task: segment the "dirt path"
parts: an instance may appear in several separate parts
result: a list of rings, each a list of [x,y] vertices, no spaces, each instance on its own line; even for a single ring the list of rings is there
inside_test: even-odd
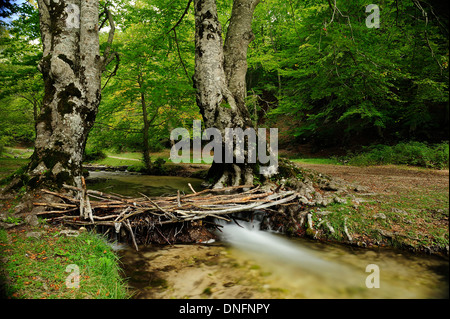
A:
[[[340,178],[352,183],[355,183],[367,187],[372,191],[381,194],[393,194],[406,192],[409,190],[420,188],[433,188],[440,191],[444,191],[449,188],[449,170],[436,170],[389,165],[383,166],[360,167],[337,165],[309,164],[302,163],[297,165],[305,168],[312,169],[327,175]]]
[[[141,161],[140,159],[136,159],[128,158],[120,157],[108,155],[107,157],[115,159],[123,160],[138,161],[140,162]]]

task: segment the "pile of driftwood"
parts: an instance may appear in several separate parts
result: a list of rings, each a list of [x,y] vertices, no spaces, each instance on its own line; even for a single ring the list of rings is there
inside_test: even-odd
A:
[[[44,192],[62,199],[58,202],[37,202],[33,205],[46,207],[45,211],[38,213],[38,215],[54,222],[60,222],[68,225],[83,226],[109,226],[118,233],[123,226],[128,231],[137,250],[138,248],[135,235],[139,229],[154,230],[158,231],[162,225],[174,223],[182,223],[215,218],[230,221],[230,214],[241,212],[268,211],[276,206],[294,201],[298,195],[295,191],[283,191],[278,189],[271,191],[264,191],[258,187],[252,188],[244,185],[219,189],[208,189],[196,192],[189,183],[192,194],[182,194],[178,191],[177,195],[151,198],[141,193],[139,198],[131,198],[115,194],[108,194],[98,191],[86,189],[85,181],[82,179],[82,188],[64,185],[64,188],[72,192],[72,196],[45,190]]]

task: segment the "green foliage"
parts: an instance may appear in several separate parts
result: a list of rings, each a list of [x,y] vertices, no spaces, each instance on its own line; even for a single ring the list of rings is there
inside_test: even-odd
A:
[[[320,147],[348,143],[414,140],[436,142],[447,139],[449,123],[448,76],[448,18],[437,2],[400,1],[388,0],[380,3],[380,28],[367,29],[365,8],[368,3],[362,0],[348,1],[302,1],[264,0],[257,6],[253,21],[254,40],[250,44],[248,54],[247,105],[255,125],[278,127],[284,126],[286,134],[296,137],[296,141],[311,142]],[[167,147],[171,129],[178,127],[191,128],[193,119],[200,119],[192,81],[195,65],[193,5],[174,31],[171,30],[185,10],[186,1],[148,0],[127,1],[119,0],[107,5],[114,14],[116,30],[112,49],[120,54],[120,64],[118,70],[112,62],[103,74],[102,102],[87,144],[90,149],[113,149],[117,151],[144,151],[144,109],[149,125],[147,129],[149,150],[155,152]],[[20,143],[29,144],[34,140],[34,119],[39,114],[43,95],[43,81],[37,66],[42,55],[40,42],[38,9],[34,2],[27,2],[14,8],[18,17],[7,25],[0,26],[0,153],[3,146]],[[219,17],[225,36],[229,23],[232,2],[217,0]],[[105,50],[108,31],[104,27],[100,31],[101,50]]]
[[[374,145],[369,147],[365,147],[361,153],[356,155],[350,155],[345,158],[346,162],[351,165],[375,165],[396,164],[400,164],[442,169],[443,168],[449,168],[449,142],[444,142],[439,144],[431,145],[419,142],[412,141],[410,142],[400,143],[393,146],[381,145]]]
[[[39,44],[40,40],[39,29],[39,18],[37,8],[29,3],[24,3],[17,7],[17,18],[5,26],[0,26],[0,83],[3,83],[0,87],[0,146],[21,143],[30,145],[34,139],[34,117],[39,112],[43,91],[43,83],[41,75],[37,68],[38,61],[42,55]]]
[[[369,141],[379,138],[436,140],[447,139],[448,121],[448,30],[442,27],[445,17],[436,15],[429,4],[422,6],[429,18],[425,20],[423,13],[414,1],[386,1],[380,4],[380,28],[368,29],[364,21],[369,14],[365,13],[366,1],[337,1],[335,11],[332,2],[320,1],[293,2],[271,0],[260,4],[257,8],[254,21],[255,40],[251,45],[249,60],[250,90],[258,94],[261,100],[260,105],[268,108],[273,121],[289,121],[289,134],[326,146],[347,143],[359,136]]]
[[[0,136],[0,155],[2,155],[5,151],[5,145],[7,144],[8,138],[9,137],[4,136]]]
[[[104,151],[103,151],[100,149],[92,147],[91,147],[85,149],[84,160],[84,161],[89,162],[105,159],[107,156]]]
[[[96,122],[89,137],[88,144],[94,144],[102,148],[114,149],[119,152],[144,150],[144,107],[147,114],[149,143],[149,150],[155,152],[163,149],[172,129],[178,127],[192,127],[192,120],[200,117],[195,101],[195,91],[191,85],[194,66],[194,56],[193,35],[194,21],[191,15],[186,16],[177,28],[176,40],[174,33],[169,31],[176,23],[183,12],[186,5],[185,1],[172,1],[169,5],[168,1],[153,0],[151,1],[138,1],[134,4],[124,1],[118,3],[115,9],[117,27],[113,47],[120,55],[120,65],[115,76],[111,78],[102,93],[102,100]],[[109,79],[105,75],[104,84]],[[100,37],[107,37],[104,32]]]

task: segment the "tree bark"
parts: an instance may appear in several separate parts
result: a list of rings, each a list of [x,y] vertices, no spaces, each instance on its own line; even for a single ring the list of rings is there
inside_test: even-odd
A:
[[[195,36],[195,63],[194,86],[197,90],[197,104],[203,117],[206,128],[218,128],[224,137],[226,128],[240,128],[244,129],[252,127],[251,117],[245,104],[246,92],[245,78],[247,70],[247,47],[254,37],[251,28],[253,12],[259,0],[235,0],[233,4],[232,15],[224,46],[222,36],[222,28],[218,18],[216,0],[194,0],[196,29]],[[217,188],[232,185],[253,184],[254,165],[249,164],[246,160],[244,164],[225,163],[222,159],[222,163],[213,162],[208,174],[207,179],[213,180],[213,186]]]
[[[38,187],[43,184],[50,184],[60,187],[63,183],[81,186],[82,163],[86,141],[89,131],[94,123],[101,97],[101,72],[105,65],[105,57],[100,57],[99,48],[98,23],[98,0],[38,0],[40,19],[40,27],[43,46],[43,57],[38,67],[43,74],[45,89],[41,112],[37,118],[35,148],[28,169],[29,180],[28,185],[33,188]]]

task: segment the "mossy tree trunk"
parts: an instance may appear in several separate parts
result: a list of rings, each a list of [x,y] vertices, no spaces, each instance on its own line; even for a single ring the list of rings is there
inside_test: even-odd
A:
[[[222,37],[222,28],[218,18],[216,0],[194,0],[196,25],[195,40],[195,66],[194,85],[197,90],[197,104],[203,117],[206,128],[218,128],[224,137],[225,128],[239,128],[246,129],[254,126],[245,103],[246,93],[247,52],[248,46],[254,37],[251,27],[254,9],[260,0],[234,0],[230,23],[224,45]],[[213,162],[206,179],[213,179],[213,186],[217,188],[229,185],[253,184],[253,179],[256,165],[248,163],[246,159],[244,164],[230,163],[225,163],[222,159],[222,163]]]
[[[99,48],[98,22],[99,18],[99,0],[39,0],[40,27],[43,46],[43,57],[39,64],[39,68],[43,75],[45,90],[41,111],[37,118],[35,148],[26,174],[29,178],[28,185],[33,188],[43,185],[50,185],[59,187],[64,183],[80,186],[81,180],[83,155],[88,134],[94,123],[101,97],[101,74],[108,63],[112,60],[109,55],[109,48],[100,57]]]

